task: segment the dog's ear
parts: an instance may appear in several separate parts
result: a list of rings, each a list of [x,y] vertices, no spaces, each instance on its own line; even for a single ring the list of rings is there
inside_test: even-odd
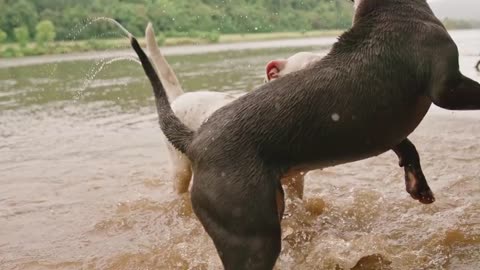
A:
[[[283,59],[279,59],[281,60],[274,60],[269,62],[266,66],[266,79],[269,81],[273,79],[275,79],[279,77],[279,74],[282,69],[284,69],[287,62],[287,60]]]

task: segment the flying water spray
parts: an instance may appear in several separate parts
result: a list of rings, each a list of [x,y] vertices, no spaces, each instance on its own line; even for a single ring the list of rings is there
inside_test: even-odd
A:
[[[78,90],[77,90],[73,100],[77,101],[81,97],[83,92],[90,86],[92,82],[95,78],[105,67],[110,65],[116,62],[123,61],[129,61],[133,62],[140,63],[136,57],[132,55],[121,57],[117,57],[112,59],[102,58],[96,61],[92,68],[86,73],[86,78],[82,87]],[[121,31],[123,36],[129,39],[134,36],[128,30],[117,21],[115,19],[106,17],[96,17],[89,20],[84,24],[75,26],[71,33],[67,37],[76,40],[77,36],[93,23],[103,21],[108,22],[118,27]],[[57,70],[58,63],[56,63],[53,68],[51,74],[53,77],[53,73]]]
[[[96,76],[106,67],[116,62],[123,61],[129,61],[134,62],[138,64],[142,64],[141,63],[136,57],[132,56],[127,56],[123,57],[119,57],[111,59],[103,59],[99,61],[97,61],[94,65],[94,67],[89,70],[86,76],[87,77],[82,87],[78,90],[77,90],[75,95],[74,96],[74,100],[78,100],[81,96],[84,91],[89,87]]]

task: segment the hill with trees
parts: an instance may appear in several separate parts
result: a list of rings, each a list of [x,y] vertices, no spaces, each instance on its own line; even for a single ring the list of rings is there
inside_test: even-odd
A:
[[[200,32],[237,33],[299,31],[306,31],[320,29],[343,29],[350,25],[352,12],[351,3],[344,0],[191,0],[93,0],[89,1],[67,0],[0,0],[0,30],[4,32],[7,40],[15,40],[18,34],[22,39],[27,31],[27,37],[33,40],[36,36],[37,28],[49,30],[53,24],[55,35],[44,31],[38,38],[43,39],[48,38],[58,40],[70,40],[100,38],[111,38],[111,31],[118,30],[110,24],[97,22],[85,27],[93,19],[97,17],[107,17],[114,18],[134,34],[141,35],[147,22],[151,21],[159,32],[163,32],[169,35],[176,35]]]
[[[238,36],[237,41],[246,38],[245,34],[251,34],[255,38],[284,37],[322,35],[328,30],[334,29],[338,30],[348,28],[351,24],[353,8],[350,1],[342,0],[90,0],[86,1],[70,0],[0,0],[0,57],[16,57],[30,55],[53,54],[96,50],[115,49],[128,47],[128,43],[121,42],[118,27],[99,18],[113,18],[136,36],[143,36],[144,28],[149,21],[154,24],[160,42],[165,42],[170,45],[206,43],[230,40],[227,36]],[[480,28],[480,21],[445,18],[444,22],[447,28]],[[435,11],[444,6],[445,0],[431,1]],[[465,2],[478,0],[460,0]]]

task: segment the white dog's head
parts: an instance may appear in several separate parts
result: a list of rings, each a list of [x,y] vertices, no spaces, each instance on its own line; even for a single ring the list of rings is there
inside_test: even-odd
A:
[[[286,59],[281,59],[270,61],[266,66],[266,75],[265,82],[270,81],[281,77],[293,72],[306,68],[310,64],[322,58],[318,55],[310,52],[299,52]]]

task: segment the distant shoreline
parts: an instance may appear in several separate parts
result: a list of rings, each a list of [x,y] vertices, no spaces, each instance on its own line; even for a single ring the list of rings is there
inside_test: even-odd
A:
[[[171,55],[188,55],[220,52],[224,51],[249,50],[275,48],[287,48],[320,46],[329,47],[337,40],[337,35],[330,36],[303,38],[297,38],[279,39],[259,41],[234,42],[210,44],[167,46],[161,48],[163,54],[168,56]],[[136,58],[134,52],[130,49],[95,51],[87,52],[63,54],[22,57],[16,58],[0,58],[0,69],[5,68],[62,62],[88,60],[107,59],[132,56]]]
[[[22,48],[16,43],[10,43],[0,44],[0,62],[9,59],[18,59],[36,56],[52,56],[99,52],[127,50],[131,46],[126,38],[117,38],[115,39],[101,39],[68,41],[55,41],[43,47],[39,47],[34,43],[30,43]],[[167,47],[192,45],[223,44],[240,43],[260,41],[270,41],[329,37],[334,37],[338,36],[346,30],[315,30],[317,31],[295,32],[254,33],[238,34],[225,34],[207,35],[200,37],[170,37],[166,38],[160,33],[157,39],[161,45]],[[480,28],[470,28],[466,29],[449,29],[453,31],[460,31],[479,30]],[[139,38],[140,43],[143,43],[143,38]]]
[[[256,49],[281,48],[324,47],[330,47],[336,40],[341,31],[329,31],[327,32],[317,32],[318,37],[311,34],[302,35],[299,33],[287,33],[265,34],[259,37],[257,34],[241,35],[230,35],[228,40],[225,36],[219,43],[180,45],[170,45],[167,41],[167,45],[161,48],[163,54],[168,56],[175,55],[187,55],[211,53],[226,51],[251,50]],[[126,44],[124,48],[115,48],[98,51],[76,52],[61,54],[57,54],[34,56],[30,56],[11,58],[0,58],[0,69],[4,68],[54,63],[71,61],[94,60],[102,59],[107,60],[114,58],[136,56],[129,47],[128,41],[126,38],[120,41]],[[480,29],[465,29],[463,30],[451,30],[451,34],[460,34],[471,31],[480,32]]]
[[[91,52],[99,51],[128,49],[130,45],[127,38],[119,38],[115,39],[103,39],[89,40],[67,41],[59,41],[53,42],[44,48],[40,48],[33,43],[28,44],[26,47],[22,48],[16,43],[9,43],[0,45],[0,59],[12,59],[35,56],[56,55]],[[294,32],[257,33],[241,34],[229,34],[219,35],[212,37],[172,37],[166,38],[160,35],[159,38],[161,45],[166,46],[196,45],[217,44],[239,43],[257,41],[266,41],[288,39],[299,39],[325,37],[332,37],[340,35],[345,30],[322,30],[318,31]],[[139,38],[140,43],[143,43],[143,38]]]

